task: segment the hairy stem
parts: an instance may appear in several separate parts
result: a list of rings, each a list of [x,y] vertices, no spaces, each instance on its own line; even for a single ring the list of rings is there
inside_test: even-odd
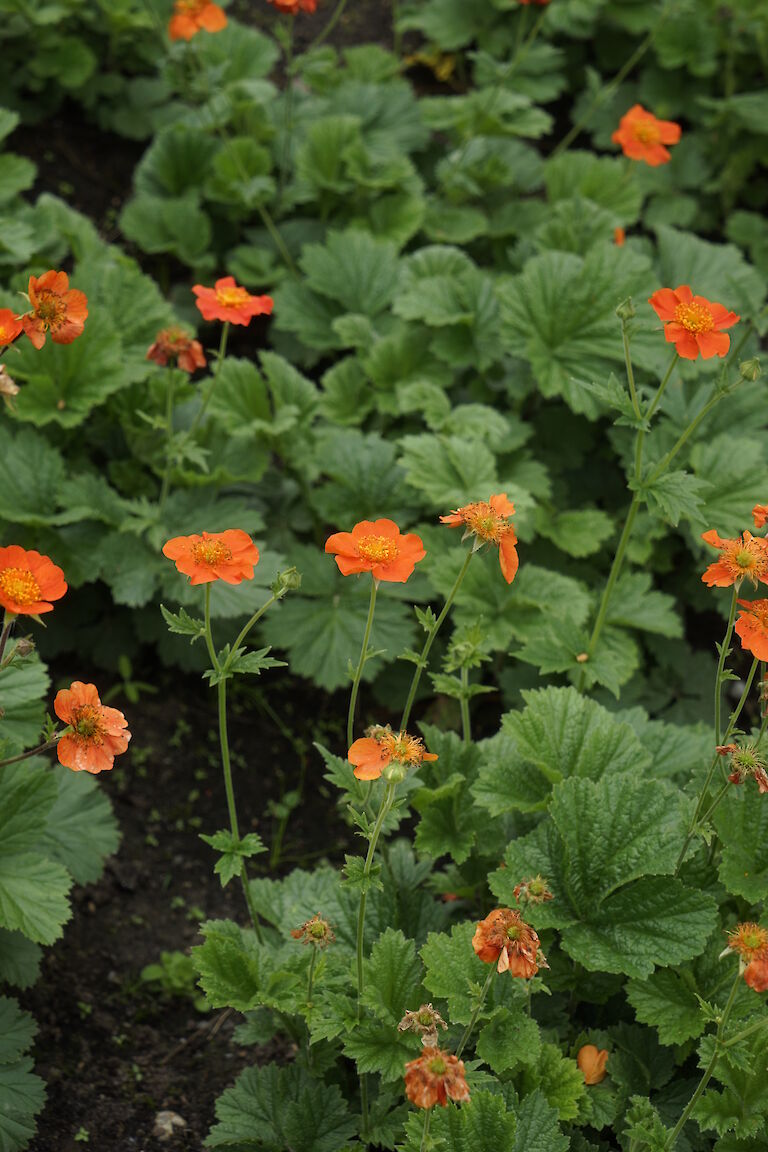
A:
[[[462,693],[460,699],[463,742],[468,747],[471,743],[471,722],[468,690],[469,686],[469,672],[466,667],[462,667],[460,672]]]
[[[360,655],[352,687],[349,704],[347,722],[347,748],[352,746],[354,733],[354,720],[357,698],[364,665],[366,661],[375,609],[378,581],[372,577],[369,607]]]
[[[459,1059],[474,1030],[478,1018],[483,1007],[495,973],[495,965],[492,963],[490,967],[477,1004],[474,1010],[456,1051],[456,1057]]]

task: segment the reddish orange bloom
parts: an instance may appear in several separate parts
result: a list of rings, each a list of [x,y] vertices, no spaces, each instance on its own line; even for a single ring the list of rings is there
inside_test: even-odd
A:
[[[58,691],[54,701],[54,712],[71,729],[59,738],[57,745],[58,758],[61,764],[75,771],[86,771],[93,774],[112,769],[115,757],[125,752],[131,737],[124,714],[118,710],[102,705],[95,685],[74,681],[69,689]]]
[[[606,1075],[606,1065],[609,1055],[608,1050],[600,1050],[594,1045],[589,1044],[581,1047],[577,1055],[577,1064],[583,1075],[586,1085],[594,1085],[602,1082]]]
[[[442,1106],[446,1106],[449,1099],[455,1102],[466,1102],[471,1098],[466,1081],[464,1064],[455,1056],[435,1047],[425,1047],[420,1057],[406,1064],[405,1079],[406,1096],[417,1108],[428,1109],[438,1103]]]
[[[489,502],[476,502],[460,508],[449,515],[440,517],[441,522],[453,527],[465,526],[464,537],[474,534],[478,547],[482,542],[498,545],[501,571],[508,584],[512,582],[518,569],[519,559],[516,548],[517,540],[510,518],[514,515],[514,505],[507,498],[506,494],[491,495]]]
[[[625,156],[631,159],[643,161],[653,167],[666,163],[671,159],[670,153],[664,145],[672,145],[677,143],[682,135],[680,125],[671,121],[660,120],[637,103],[621,118],[619,127],[612,135],[612,141],[620,145]]]
[[[702,575],[702,580],[710,587],[727,587],[740,582],[745,578],[749,578],[755,587],[758,582],[768,583],[768,541],[745,530],[740,538],[732,539],[722,539],[714,529],[702,534],[702,540],[720,551],[720,558],[708,567]]]
[[[170,362],[176,362],[179,368],[188,373],[192,374],[195,370],[206,366],[206,360],[201,343],[190,336],[180,327],[174,327],[159,331],[153,343],[148,350],[146,358],[154,361],[162,366],[166,366]]]
[[[727,950],[737,952],[744,963],[748,964],[757,959],[768,959],[768,930],[754,922],[738,923],[735,929],[727,933],[728,939]]]
[[[768,521],[768,505],[756,504],[752,510],[753,519],[755,528],[758,529],[762,528]]]
[[[300,10],[311,14],[316,11],[317,0],[267,0],[280,12],[295,16]]]
[[[380,519],[373,522],[365,521],[357,523],[349,533],[343,532],[336,533],[329,537],[325,545],[325,552],[336,556],[337,565],[343,576],[370,572],[376,581],[405,583],[411,575],[417,562],[423,559],[426,554],[421,538],[415,534],[402,534],[396,524],[388,519]]]
[[[768,954],[767,956],[758,958],[748,964],[743,974],[745,982],[754,990],[759,993],[768,990]]]
[[[178,570],[189,577],[192,585],[204,584],[220,579],[229,584],[235,585],[241,583],[243,579],[253,579],[255,565],[260,561],[258,549],[244,530],[231,529],[223,532],[177,537],[166,542],[162,550],[165,556],[174,561]]]
[[[31,276],[29,280],[28,293],[32,311],[21,318],[24,331],[36,348],[42,348],[49,332],[53,343],[70,344],[83,332],[85,319],[88,315],[86,294],[77,289],[69,289],[68,275],[62,271],[49,270],[40,277]]]
[[[268,296],[253,296],[244,288],[236,284],[234,277],[228,276],[216,281],[214,289],[195,284],[192,290],[197,297],[196,305],[204,318],[209,321],[218,320],[238,325],[248,325],[253,317],[259,315],[271,315],[274,301]]]
[[[667,288],[658,289],[648,301],[665,325],[665,340],[675,344],[678,354],[685,359],[696,360],[700,354],[704,359],[726,356],[730,347],[730,338],[723,330],[737,323],[741,318],[720,304],[711,302],[700,296],[694,296],[689,285],[682,285],[674,290]]]
[[[741,600],[737,601],[742,607],[734,627],[740,638],[743,648],[751,653],[760,660],[768,660],[768,599],[760,599],[753,601]]]
[[[472,942],[475,952],[483,963],[496,963],[499,974],[509,970],[512,976],[527,979],[535,975],[540,967],[549,967],[541,950],[538,935],[522,918],[519,912],[509,909],[495,909],[483,920],[478,923]]]
[[[54,610],[51,602],[59,599],[68,591],[63,572],[50,558],[33,550],[28,551],[15,544],[5,547],[0,547],[0,606],[12,614],[37,615]]]
[[[371,735],[356,740],[348,750],[348,761],[354,765],[354,777],[363,780],[376,780],[383,774],[388,779],[403,779],[408,769],[419,766],[423,761],[436,761],[439,756],[426,751],[422,740],[403,731],[394,734],[388,727],[377,726],[369,730]],[[400,771],[390,769],[390,765],[396,766]]]
[[[18,316],[10,309],[4,308],[0,310],[0,346],[4,346],[10,344],[18,337],[21,332],[23,327],[22,318]]]
[[[616,246],[624,246],[626,239],[626,233],[624,227],[615,227],[613,235],[614,242]]]
[[[182,40],[189,41],[202,30],[212,33],[218,32],[227,26],[227,18],[225,12],[216,4],[208,0],[175,0],[174,13],[169,23],[168,30],[169,38],[173,41]]]

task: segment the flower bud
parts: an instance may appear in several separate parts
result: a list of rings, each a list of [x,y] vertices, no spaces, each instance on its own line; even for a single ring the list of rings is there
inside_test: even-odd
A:
[[[398,784],[405,780],[408,770],[408,765],[396,760],[391,760],[382,766],[381,773],[384,779],[393,784]]]
[[[292,567],[278,574],[271,587],[273,594],[277,597],[281,597],[291,590],[299,590],[302,578],[296,567]]]
[[[750,382],[755,382],[762,376],[762,370],[760,362],[756,357],[739,363],[739,370],[741,378]]]
[[[636,311],[631,297],[628,297],[617,306],[615,310],[615,314],[620,320],[625,321],[629,320],[635,317]]]

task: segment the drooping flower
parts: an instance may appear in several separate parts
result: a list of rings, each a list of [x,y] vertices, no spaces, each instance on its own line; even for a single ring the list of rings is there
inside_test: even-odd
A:
[[[177,326],[159,331],[154,341],[147,352],[146,358],[155,362],[162,366],[167,366],[169,362],[174,363],[182,370],[190,374],[206,366],[206,360],[201,343]]]
[[[273,300],[268,296],[253,296],[245,288],[238,285],[232,276],[227,276],[216,281],[213,288],[195,284],[192,289],[197,298],[196,305],[205,320],[212,321],[217,320],[238,325],[248,325],[254,316],[272,314]]]
[[[752,601],[739,599],[738,603],[741,607],[738,618],[735,623],[734,629],[739,636],[743,648],[753,654],[757,659],[768,661],[768,599],[760,599]]]
[[[402,534],[396,524],[388,519],[379,519],[372,522],[368,520],[356,523],[351,532],[339,532],[330,536],[325,545],[325,552],[335,555],[338,568],[344,576],[369,572],[376,581],[405,583],[411,575],[417,562],[423,559],[426,554],[421,538],[414,533]]]
[[[735,929],[727,933],[728,941],[726,951],[736,952],[745,965],[757,959],[768,960],[768,930],[754,922],[738,923]]]
[[[759,529],[765,526],[766,522],[768,522],[768,505],[762,504],[756,504],[752,510],[752,514],[755,528]]]
[[[208,533],[172,538],[164,544],[162,551],[165,556],[174,561],[178,570],[189,577],[192,585],[204,584],[220,579],[229,584],[239,584],[245,579],[253,579],[255,565],[259,563],[259,552],[249,535],[241,529],[230,529],[220,533]]]
[[[131,737],[125,716],[119,710],[102,705],[95,685],[74,681],[69,688],[58,692],[54,700],[54,712],[71,729],[59,738],[57,745],[58,758],[62,765],[76,771],[86,771],[93,774],[112,769],[115,757],[125,752]]]
[[[754,990],[759,993],[768,990],[768,954],[764,957],[759,957],[750,962],[746,967],[743,976],[746,983]]]
[[[541,950],[538,935],[522,918],[519,912],[509,909],[495,909],[483,920],[478,923],[472,942],[475,952],[483,963],[496,963],[499,974],[509,970],[512,976],[527,979],[535,975],[540,967],[549,967]]]
[[[622,227],[619,226],[614,228],[613,236],[614,244],[617,246],[624,246],[626,239],[626,230]]]
[[[741,536],[734,539],[725,539],[720,537],[715,529],[702,533],[702,538],[706,543],[720,551],[720,558],[709,566],[702,575],[702,580],[710,587],[727,587],[739,583],[745,578],[749,578],[755,587],[758,582],[768,583],[768,541],[745,530]]]
[[[291,936],[302,941],[302,943],[311,945],[318,949],[326,947],[336,939],[329,923],[317,913],[298,928],[291,931]]]
[[[759,793],[763,794],[768,793],[768,764],[755,743],[750,742],[742,746],[737,745],[725,746],[716,750],[721,754],[730,754],[730,772],[728,776],[729,781],[735,785],[742,785],[746,779],[751,777],[756,781]]]
[[[23,328],[22,318],[10,309],[2,308],[0,311],[0,346],[4,346],[10,344],[19,336]]]
[[[608,1050],[599,1050],[595,1045],[587,1044],[580,1048],[576,1058],[577,1064],[583,1075],[586,1085],[594,1085],[602,1082],[606,1075],[606,1065],[609,1054]]]
[[[0,606],[13,615],[38,615],[54,610],[51,601],[59,600],[68,590],[63,571],[47,556],[33,550],[26,550],[16,544],[0,548]]]
[[[678,143],[681,136],[681,126],[675,122],[658,119],[639,104],[635,104],[620,120],[619,127],[612,135],[612,141],[620,145],[625,156],[631,159],[642,161],[653,167],[666,163],[672,158],[666,146]]]
[[[548,883],[543,877],[537,875],[532,878],[524,879],[516,885],[513,892],[515,900],[519,903],[539,904],[553,899],[553,893],[549,890]]]
[[[439,1013],[430,1004],[422,1004],[417,1011],[406,1011],[398,1026],[400,1032],[410,1031],[414,1032],[420,1036],[424,1047],[437,1047],[438,1043],[437,1028],[446,1029],[447,1025]]]
[[[88,313],[86,294],[78,289],[69,289],[69,279],[64,271],[49,270],[40,277],[30,276],[28,290],[31,312],[22,317],[23,330],[37,349],[43,348],[48,333],[54,343],[69,344],[82,334]]]
[[[376,780],[383,774],[387,780],[402,780],[410,768],[418,767],[423,761],[437,761],[438,755],[427,752],[421,738],[412,736],[405,731],[393,732],[389,727],[375,726],[369,730],[369,735],[354,741],[348,752],[348,761],[354,765],[354,777],[363,780]]]
[[[696,360],[700,354],[704,359],[726,356],[730,347],[730,338],[724,330],[731,327],[740,320],[739,316],[718,303],[711,302],[701,296],[695,296],[688,285],[680,285],[676,289],[664,288],[655,291],[648,301],[665,325],[665,340],[675,344],[677,352],[683,359]]]
[[[225,12],[216,4],[208,0],[174,0],[174,11],[168,26],[169,38],[173,41],[182,40],[189,41],[202,30],[212,33],[220,31],[227,26],[227,18]]]
[[[405,1067],[405,1085],[407,1098],[418,1108],[427,1109],[437,1104],[446,1106],[448,1099],[457,1102],[466,1102],[471,1098],[466,1081],[464,1064],[454,1055],[435,1047],[425,1047],[420,1057],[407,1063]]]
[[[457,509],[447,516],[440,516],[441,522],[452,527],[464,526],[465,530],[464,536],[475,535],[477,548],[485,543],[497,545],[499,549],[499,560],[502,573],[508,584],[512,582],[518,569],[519,559],[516,548],[517,538],[510,520],[515,511],[514,506],[507,498],[506,494],[491,495],[488,502],[475,502]]]
[[[302,11],[310,14],[316,12],[317,0],[268,0],[279,12],[291,15],[295,15]]]

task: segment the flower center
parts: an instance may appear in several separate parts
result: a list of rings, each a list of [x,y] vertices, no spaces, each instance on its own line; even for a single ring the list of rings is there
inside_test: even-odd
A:
[[[423,749],[421,740],[404,732],[397,734],[387,733],[380,741],[388,752],[391,759],[403,764],[413,765],[421,763]]]
[[[220,541],[214,540],[203,540],[192,545],[192,554],[196,563],[203,563],[213,566],[230,559],[232,555],[231,550]]]
[[[38,296],[35,308],[36,317],[48,328],[55,327],[61,324],[66,310],[66,305],[61,297],[50,291],[44,290]]]
[[[489,504],[484,501],[467,507],[465,515],[465,522],[470,530],[480,538],[487,541],[499,541],[507,526],[504,520],[493,512]]]
[[[101,728],[99,710],[92,705],[84,705],[74,711],[71,725],[77,735],[85,741],[95,743],[101,743]]]
[[[637,122],[633,127],[633,131],[636,139],[641,143],[650,145],[660,143],[660,130],[658,125],[652,120]]]
[[[675,320],[688,331],[694,334],[709,332],[714,328],[714,320],[709,309],[703,305],[693,302],[688,304],[679,304],[675,311]]]
[[[0,588],[8,597],[21,606],[28,606],[41,599],[41,589],[36,579],[29,570],[10,567],[0,571]]]
[[[217,301],[225,307],[238,307],[247,303],[251,299],[250,295],[245,288],[239,287],[231,287],[216,290]]]
[[[323,938],[326,934],[326,926],[324,922],[317,921],[309,926],[309,933],[315,938]]]
[[[441,1058],[436,1058],[429,1062],[428,1068],[430,1072],[435,1075],[440,1076],[444,1075],[446,1071],[446,1062]]]
[[[735,554],[735,563],[741,568],[747,569],[752,567],[756,563],[756,558],[753,553],[746,549],[742,549]]]
[[[513,925],[507,929],[507,937],[511,940],[519,940],[521,936],[521,930],[519,926]]]
[[[418,1014],[418,1022],[423,1026],[428,1027],[434,1023],[432,1015],[427,1011],[423,1011]]]
[[[369,561],[379,563],[389,563],[398,556],[398,546],[395,540],[386,536],[369,535],[363,537],[357,541],[357,551],[359,556]]]

